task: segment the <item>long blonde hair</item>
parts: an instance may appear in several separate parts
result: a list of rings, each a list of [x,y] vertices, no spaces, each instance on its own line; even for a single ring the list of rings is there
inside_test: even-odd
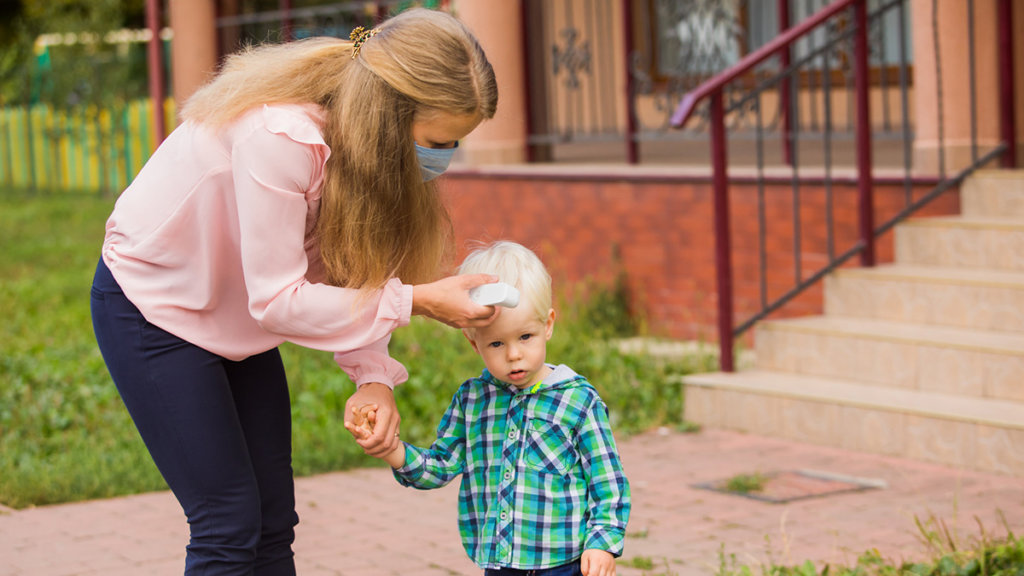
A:
[[[218,77],[191,96],[181,112],[184,119],[215,125],[226,124],[254,106],[266,103],[315,103],[325,110],[324,138],[332,152],[326,166],[316,233],[328,283],[340,286],[374,289],[395,276],[410,284],[434,280],[451,251],[451,223],[434,182],[422,182],[411,131],[414,120],[438,113],[475,116],[482,120],[493,117],[497,103],[497,87],[493,71],[477,40],[462,23],[444,12],[414,8],[385,21],[374,36],[363,43],[354,59],[352,42],[333,38],[313,38],[290,43],[249,48],[228,57]]]

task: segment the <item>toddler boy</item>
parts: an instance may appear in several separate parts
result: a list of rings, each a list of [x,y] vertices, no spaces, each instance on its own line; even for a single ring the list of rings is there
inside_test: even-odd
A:
[[[463,332],[486,366],[481,375],[462,383],[437,428],[437,438],[428,449],[405,443],[384,457],[400,484],[420,489],[440,488],[461,475],[458,522],[464,547],[470,558],[490,576],[519,574],[605,576],[615,574],[615,558],[622,553],[630,506],[630,492],[609,424],[607,408],[592,385],[566,365],[546,364],[546,346],[554,327],[550,276],[535,254],[519,244],[502,241],[471,252],[458,271],[463,274],[488,273],[517,288],[522,296],[516,308],[503,308],[494,323]],[[370,433],[375,414],[373,405],[357,408],[357,425],[349,429],[359,438]]]

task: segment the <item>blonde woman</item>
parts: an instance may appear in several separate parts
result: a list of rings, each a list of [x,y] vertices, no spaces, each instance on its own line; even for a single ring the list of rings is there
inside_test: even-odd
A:
[[[357,440],[368,454],[382,456],[399,446],[399,420],[392,389],[407,378],[406,370],[387,353],[391,333],[419,314],[461,329],[489,325],[497,311],[470,301],[468,289],[497,278],[483,274],[438,277],[450,243],[450,224],[432,178],[444,171],[458,141],[495,112],[497,92],[493,71],[477,41],[461,23],[445,13],[419,9],[405,12],[370,30],[357,29],[350,40],[322,38],[250,49],[228,58],[220,74],[188,100],[182,111],[184,122],[171,134],[119,198],[109,220],[92,291],[93,323],[100,349],[125,404],[160,471],[182,506],[191,528],[185,574],[295,574],[292,546],[297,519],[292,478],[289,393],[277,346],[284,341],[333,352],[338,364],[358,386],[347,405],[379,405],[376,433]]]

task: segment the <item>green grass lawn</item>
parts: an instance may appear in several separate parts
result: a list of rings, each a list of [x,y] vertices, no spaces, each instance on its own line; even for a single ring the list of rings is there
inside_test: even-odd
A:
[[[89,288],[101,245],[105,220],[114,200],[80,196],[48,196],[0,195],[0,309],[5,312],[0,328],[0,503],[14,508],[164,489],[165,485],[151,461],[109,377],[93,337],[89,309]],[[590,288],[587,299],[561,293],[560,317],[548,354],[549,361],[567,364],[591,379],[609,405],[619,437],[655,426],[681,424],[682,394],[679,384],[666,384],[667,376],[710,367],[707,359],[687,359],[667,363],[623,354],[607,344],[611,339],[636,332],[616,291]],[[364,455],[343,427],[343,404],[355,388],[333,362],[331,355],[286,344],[282,348],[292,396],[294,464],[298,476],[360,466],[380,466],[379,462]],[[408,366],[411,376],[396,394],[403,421],[403,437],[415,443],[428,443],[439,418],[460,382],[480,372],[482,364],[458,331],[415,317],[411,325],[394,333],[391,353]]]

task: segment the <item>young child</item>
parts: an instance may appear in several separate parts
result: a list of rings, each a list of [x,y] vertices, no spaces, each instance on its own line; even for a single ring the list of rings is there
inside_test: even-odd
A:
[[[437,440],[427,449],[404,443],[383,457],[393,468],[396,479],[403,485],[423,489],[440,488],[461,475],[459,498],[459,527],[466,553],[485,571],[485,576],[517,574],[607,576],[615,573],[615,557],[621,555],[630,507],[630,492],[609,424],[607,408],[592,385],[568,366],[545,364],[547,341],[551,338],[555,320],[549,275],[535,253],[516,243],[500,241],[469,254],[460,268],[461,273],[490,273],[518,289],[522,295],[516,308],[503,308],[491,325],[463,332],[486,366],[482,374],[461,384],[437,429]],[[356,408],[351,431],[358,439],[372,433],[375,405]]]

